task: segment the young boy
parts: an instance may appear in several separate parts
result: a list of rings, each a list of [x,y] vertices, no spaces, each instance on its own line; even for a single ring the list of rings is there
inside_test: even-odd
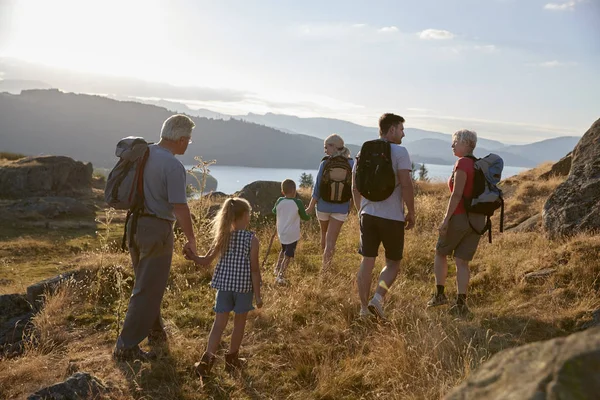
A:
[[[282,246],[275,269],[276,283],[283,285],[287,284],[286,283],[284,276],[286,270],[291,260],[294,256],[296,247],[300,237],[300,219],[305,220],[311,219],[306,213],[302,200],[296,199],[296,184],[292,179],[287,179],[282,182],[281,187],[283,196],[278,199],[273,209],[273,213],[277,215],[277,230],[279,239]]]

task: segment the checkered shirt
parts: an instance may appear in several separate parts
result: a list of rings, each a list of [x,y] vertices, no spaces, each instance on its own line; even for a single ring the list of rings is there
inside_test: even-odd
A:
[[[215,268],[214,274],[211,283],[212,287],[219,290],[243,293],[251,292],[253,290],[252,286],[250,260],[251,244],[254,233],[246,230],[237,230],[231,232],[229,244],[225,254],[222,255]]]

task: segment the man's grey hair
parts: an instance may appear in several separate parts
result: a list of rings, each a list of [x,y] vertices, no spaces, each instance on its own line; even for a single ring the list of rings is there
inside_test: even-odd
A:
[[[173,115],[165,120],[162,127],[160,136],[161,138],[173,141],[179,140],[182,137],[190,137],[195,124],[188,116],[177,114],[178,115]]]
[[[455,132],[452,137],[456,142],[465,144],[473,150],[476,146],[477,142],[477,133],[469,130],[464,129]]]

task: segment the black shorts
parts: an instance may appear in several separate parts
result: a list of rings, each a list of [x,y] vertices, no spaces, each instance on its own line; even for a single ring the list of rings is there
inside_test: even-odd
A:
[[[281,252],[285,254],[285,256],[292,258],[294,257],[296,248],[298,241],[288,244],[282,244],[282,248]]]
[[[403,258],[404,240],[404,221],[399,221],[382,218],[366,214],[362,214],[360,220],[360,243],[359,254],[365,257],[377,257],[380,243],[383,243],[386,258],[393,261],[399,261]]]

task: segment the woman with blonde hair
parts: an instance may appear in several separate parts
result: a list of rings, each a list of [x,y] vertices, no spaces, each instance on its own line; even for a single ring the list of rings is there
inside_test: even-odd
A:
[[[444,292],[445,283],[448,271],[447,256],[453,256],[456,264],[457,300],[450,310],[454,314],[462,316],[470,313],[466,302],[467,290],[470,278],[469,263],[474,257],[481,235],[473,229],[482,231],[485,225],[485,215],[481,214],[467,213],[463,200],[472,196],[475,174],[473,153],[477,142],[477,133],[467,130],[459,130],[453,134],[452,150],[454,154],[458,159],[455,164],[452,175],[449,180],[448,184],[451,194],[444,219],[439,228],[439,236],[436,248],[434,267],[436,286],[436,291],[427,304],[428,308],[447,304],[448,300]]]
[[[306,210],[309,214],[316,208],[316,214],[320,224],[321,236],[320,244],[323,252],[322,267],[322,272],[326,272],[331,264],[335,250],[336,242],[342,226],[348,215],[352,196],[352,169],[354,162],[350,156],[350,151],[345,145],[343,140],[338,134],[332,134],[324,140],[324,151],[326,155],[321,161],[313,189],[310,203]]]

